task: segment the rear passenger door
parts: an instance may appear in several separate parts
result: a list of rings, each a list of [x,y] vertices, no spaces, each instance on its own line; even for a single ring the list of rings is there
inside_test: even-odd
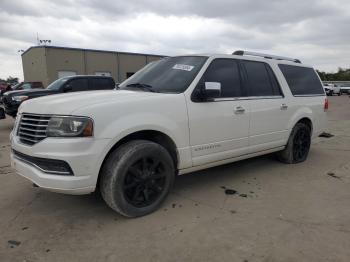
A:
[[[249,135],[249,142],[250,152],[260,151],[284,145],[288,135],[288,121],[290,118],[290,113],[288,109],[288,104],[284,96],[274,73],[269,64],[263,62],[242,60],[242,63],[245,74],[245,85],[248,89],[251,113]]]
[[[231,158],[247,153],[248,148],[249,120],[250,111],[249,106],[249,101],[240,99],[244,94],[239,62],[234,59],[214,59],[211,63],[195,88],[194,93],[202,88],[205,82],[217,82],[221,84],[221,97],[208,101],[189,101],[188,106],[190,141],[193,165],[195,166]]]
[[[112,79],[106,78],[91,78],[90,81],[90,90],[100,90],[113,89],[115,86],[114,81]]]

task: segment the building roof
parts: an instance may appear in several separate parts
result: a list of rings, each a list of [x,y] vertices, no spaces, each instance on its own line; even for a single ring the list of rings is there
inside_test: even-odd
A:
[[[155,56],[157,57],[165,57],[164,55],[160,55],[143,53],[124,52],[119,51],[101,50],[93,49],[77,48],[69,47],[51,46],[45,45],[42,45],[38,46],[32,46],[30,47],[21,54],[23,55],[28,52],[32,49],[37,48],[58,49],[70,50],[81,51],[89,51],[94,52],[111,53],[120,54],[137,55]]]

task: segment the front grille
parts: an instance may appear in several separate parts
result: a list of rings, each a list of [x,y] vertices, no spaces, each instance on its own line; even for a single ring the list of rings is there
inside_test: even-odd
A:
[[[39,142],[45,138],[47,137],[46,132],[49,120],[52,117],[44,115],[28,114],[25,113],[21,115],[20,121],[18,127],[17,135],[18,135],[21,142],[28,145],[33,145]]]

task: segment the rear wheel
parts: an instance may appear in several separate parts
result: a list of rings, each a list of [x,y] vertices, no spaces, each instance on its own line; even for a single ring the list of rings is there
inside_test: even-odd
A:
[[[116,149],[107,159],[102,169],[100,187],[102,196],[105,201],[112,209],[125,216],[130,217],[136,217],[148,214],[156,210],[168,194],[173,184],[175,173],[174,164],[170,155],[166,149],[160,145],[150,141],[142,140],[136,140],[127,143]]]
[[[289,138],[286,148],[282,151],[278,152],[277,156],[280,161],[286,163],[290,164],[295,163],[299,163],[305,161],[308,155],[310,149],[311,141],[311,132],[310,127],[303,123],[297,123],[294,127]]]

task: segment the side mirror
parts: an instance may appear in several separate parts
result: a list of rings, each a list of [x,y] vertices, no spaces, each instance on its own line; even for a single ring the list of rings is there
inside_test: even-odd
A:
[[[204,88],[203,91],[204,98],[208,100],[220,97],[221,95],[221,83],[219,82],[205,82]]]
[[[66,84],[63,88],[63,92],[67,92],[72,91],[72,86],[70,84]]]

